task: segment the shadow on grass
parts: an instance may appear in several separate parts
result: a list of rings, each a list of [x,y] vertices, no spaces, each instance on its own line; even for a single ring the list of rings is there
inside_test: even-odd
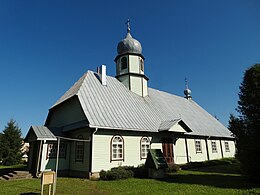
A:
[[[38,195],[42,193],[40,193],[29,192],[27,193],[22,193],[19,195]]]
[[[238,164],[227,164],[225,165],[221,165],[205,167],[195,168],[188,169],[190,170],[193,171],[195,171],[210,173],[215,173],[232,174],[241,174],[241,172],[240,165]]]
[[[242,189],[246,189],[259,188],[260,186],[260,185],[256,184],[250,183],[245,176],[238,175],[230,175],[210,174],[177,174],[175,175],[170,175],[166,178],[159,181],[162,181],[172,183],[192,184],[203,185],[212,186],[222,188]]]

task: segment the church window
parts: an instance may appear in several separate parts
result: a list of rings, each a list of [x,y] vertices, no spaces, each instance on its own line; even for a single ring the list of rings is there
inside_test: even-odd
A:
[[[126,57],[122,57],[121,60],[121,70],[127,69],[127,58]]]
[[[195,147],[196,153],[202,153],[201,142],[201,140],[195,140]]]
[[[140,59],[140,68],[143,73],[144,71],[144,60],[142,59]]]
[[[230,152],[229,144],[228,141],[225,141],[224,143],[225,147],[225,151],[228,152]]]
[[[150,139],[147,137],[142,137],[140,142],[141,144],[141,159],[143,159],[147,158],[147,154],[148,154],[150,147]]]
[[[217,148],[216,141],[214,140],[211,141],[212,149],[212,153],[217,153]]]
[[[116,135],[112,137],[111,142],[111,161],[118,160],[124,160],[124,141],[122,137],[123,136],[117,135]]]
[[[50,158],[57,158],[57,144],[53,144],[55,143],[51,144],[48,144],[47,153],[47,159]],[[66,158],[66,153],[67,145],[63,143],[64,144],[60,144],[59,153],[59,158]]]
[[[83,162],[84,156],[84,142],[82,141],[76,141],[75,152],[75,161]],[[82,139],[82,140],[84,139],[82,135],[80,135],[76,138],[78,139]]]

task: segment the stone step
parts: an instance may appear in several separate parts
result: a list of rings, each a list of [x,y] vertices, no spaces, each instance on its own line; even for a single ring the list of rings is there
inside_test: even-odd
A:
[[[13,171],[15,172],[11,172],[2,176],[3,179],[8,180],[23,179],[33,178],[33,176],[27,171]]]

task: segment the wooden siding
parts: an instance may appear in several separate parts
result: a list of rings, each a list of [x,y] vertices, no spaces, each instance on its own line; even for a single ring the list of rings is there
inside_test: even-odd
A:
[[[88,142],[84,142],[84,158],[82,162],[76,161],[75,158],[76,150],[75,145],[76,147],[76,141],[71,141],[70,144],[71,144],[70,157],[71,155],[69,167],[71,171],[76,171],[89,172],[90,162],[90,148],[91,150],[90,144],[92,143]],[[89,140],[90,138],[90,129],[88,128],[84,128],[82,129],[76,130],[73,132],[72,132],[70,136],[73,138],[77,139],[78,136],[81,135],[83,136],[84,140]]]
[[[81,106],[77,97],[74,97],[61,105],[54,108],[53,107],[52,113],[48,126],[51,127],[59,127],[74,123],[81,121],[86,120],[86,118],[84,114]]]
[[[41,165],[40,171],[50,170],[55,171],[56,165],[56,158],[47,158],[47,154],[48,146],[49,143],[53,143],[57,144],[57,142],[53,142],[53,141],[51,142],[47,142],[42,145]],[[70,147],[70,146],[67,142],[66,157],[67,158],[59,158],[59,163],[58,170],[67,170],[69,169],[70,153],[69,155]]]

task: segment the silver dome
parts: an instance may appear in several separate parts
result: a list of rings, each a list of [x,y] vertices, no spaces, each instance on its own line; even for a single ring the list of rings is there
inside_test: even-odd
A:
[[[121,55],[119,54],[130,53],[140,54],[142,53],[142,49],[141,45],[139,41],[133,38],[132,37],[130,33],[131,32],[128,32],[125,39],[121,40],[118,44],[117,49],[118,54]]]

